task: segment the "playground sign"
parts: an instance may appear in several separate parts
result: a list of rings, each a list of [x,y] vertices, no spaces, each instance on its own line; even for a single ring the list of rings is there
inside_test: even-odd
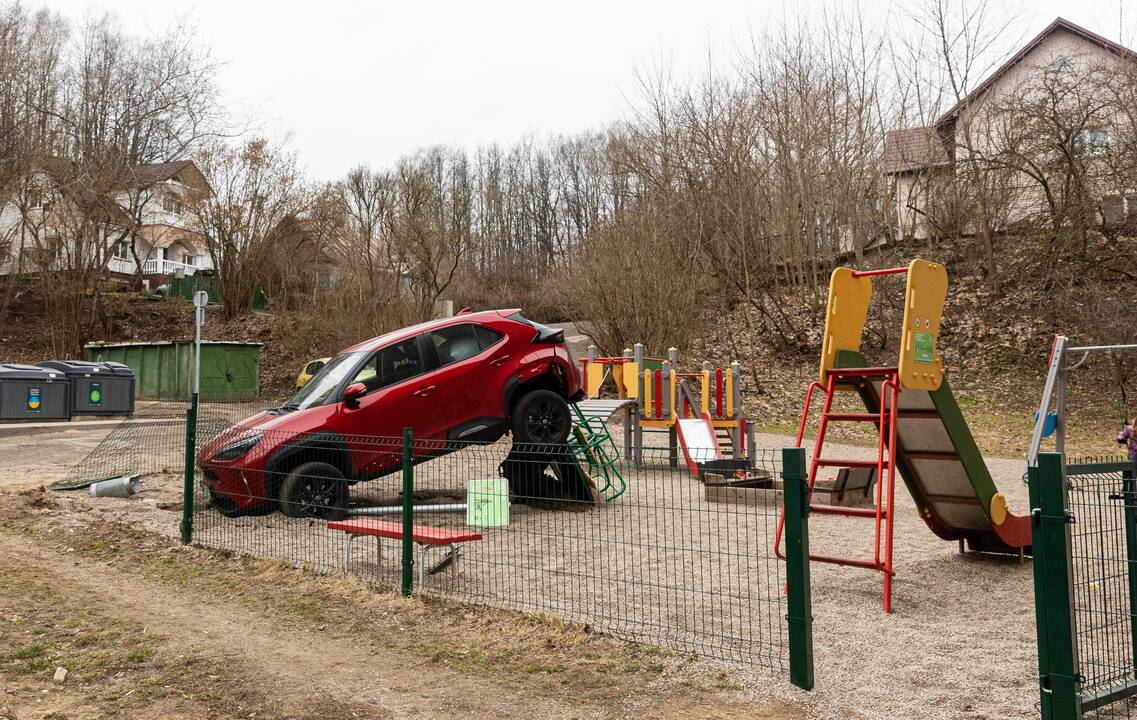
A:
[[[471,480],[467,482],[467,525],[474,526],[509,526],[509,496],[508,481],[503,478]]]
[[[915,362],[923,364],[934,364],[934,340],[935,336],[929,333],[921,332],[913,332],[914,346],[914,356]]]

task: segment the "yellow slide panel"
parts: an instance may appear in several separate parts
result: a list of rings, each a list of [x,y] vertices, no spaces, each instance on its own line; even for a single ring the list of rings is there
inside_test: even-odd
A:
[[[946,268],[940,264],[923,260],[913,260],[908,267],[905,305],[899,364],[899,379],[902,388],[931,391],[939,388],[943,378],[942,359],[937,349],[937,343],[948,284]]]
[[[859,351],[872,293],[871,277],[855,277],[852,268],[841,267],[834,270],[831,276],[823,340],[819,378],[822,385],[827,384],[827,372],[834,367],[838,351],[843,350]]]
[[[597,363],[586,363],[585,389],[585,393],[588,398],[595,398],[599,397],[600,389],[603,383],[605,371],[604,365]]]

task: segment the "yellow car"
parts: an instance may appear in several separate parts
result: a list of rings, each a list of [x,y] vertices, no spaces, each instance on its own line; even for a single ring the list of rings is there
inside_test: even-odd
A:
[[[310,361],[302,368],[296,379],[296,388],[300,390],[306,383],[310,381],[315,374],[318,373],[330,358],[326,357]]]

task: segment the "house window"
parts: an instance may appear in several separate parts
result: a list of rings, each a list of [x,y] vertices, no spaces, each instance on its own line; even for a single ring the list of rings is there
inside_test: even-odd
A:
[[[170,195],[163,196],[163,202],[162,206],[164,211],[171,213],[180,215],[183,210],[183,205],[177,198]]]
[[[1110,145],[1110,136],[1107,128],[1086,128],[1079,131],[1075,137],[1074,148],[1080,154],[1092,156],[1099,156],[1108,152]]]
[[[125,260],[132,260],[131,247],[131,240],[123,240],[116,243],[113,251],[114,257]]]

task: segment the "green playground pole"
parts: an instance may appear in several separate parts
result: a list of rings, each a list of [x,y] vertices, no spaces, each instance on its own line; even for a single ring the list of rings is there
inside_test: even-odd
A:
[[[1045,720],[1074,720],[1082,717],[1074,624],[1070,527],[1074,519],[1068,512],[1067,492],[1062,453],[1039,453],[1037,466],[1028,467],[1028,475],[1032,521],[1032,559],[1034,572],[1037,639],[1038,646],[1041,717]]]
[[[809,511],[805,451],[801,448],[784,448],[782,452],[786,556],[787,568],[787,621],[789,637],[790,677],[792,683],[806,691],[814,688],[814,667],[810,584],[808,519]]]
[[[1126,540],[1127,564],[1127,572],[1130,614],[1129,618],[1131,641],[1133,652],[1137,653],[1137,558],[1137,488],[1135,484],[1134,469],[1123,471],[1123,486],[1124,520]],[[1137,669],[1137,657],[1131,657],[1131,664]]]
[[[402,451],[402,558],[401,593],[405,596],[410,596],[413,591],[414,563],[413,530],[413,429],[408,427],[403,430]]]

